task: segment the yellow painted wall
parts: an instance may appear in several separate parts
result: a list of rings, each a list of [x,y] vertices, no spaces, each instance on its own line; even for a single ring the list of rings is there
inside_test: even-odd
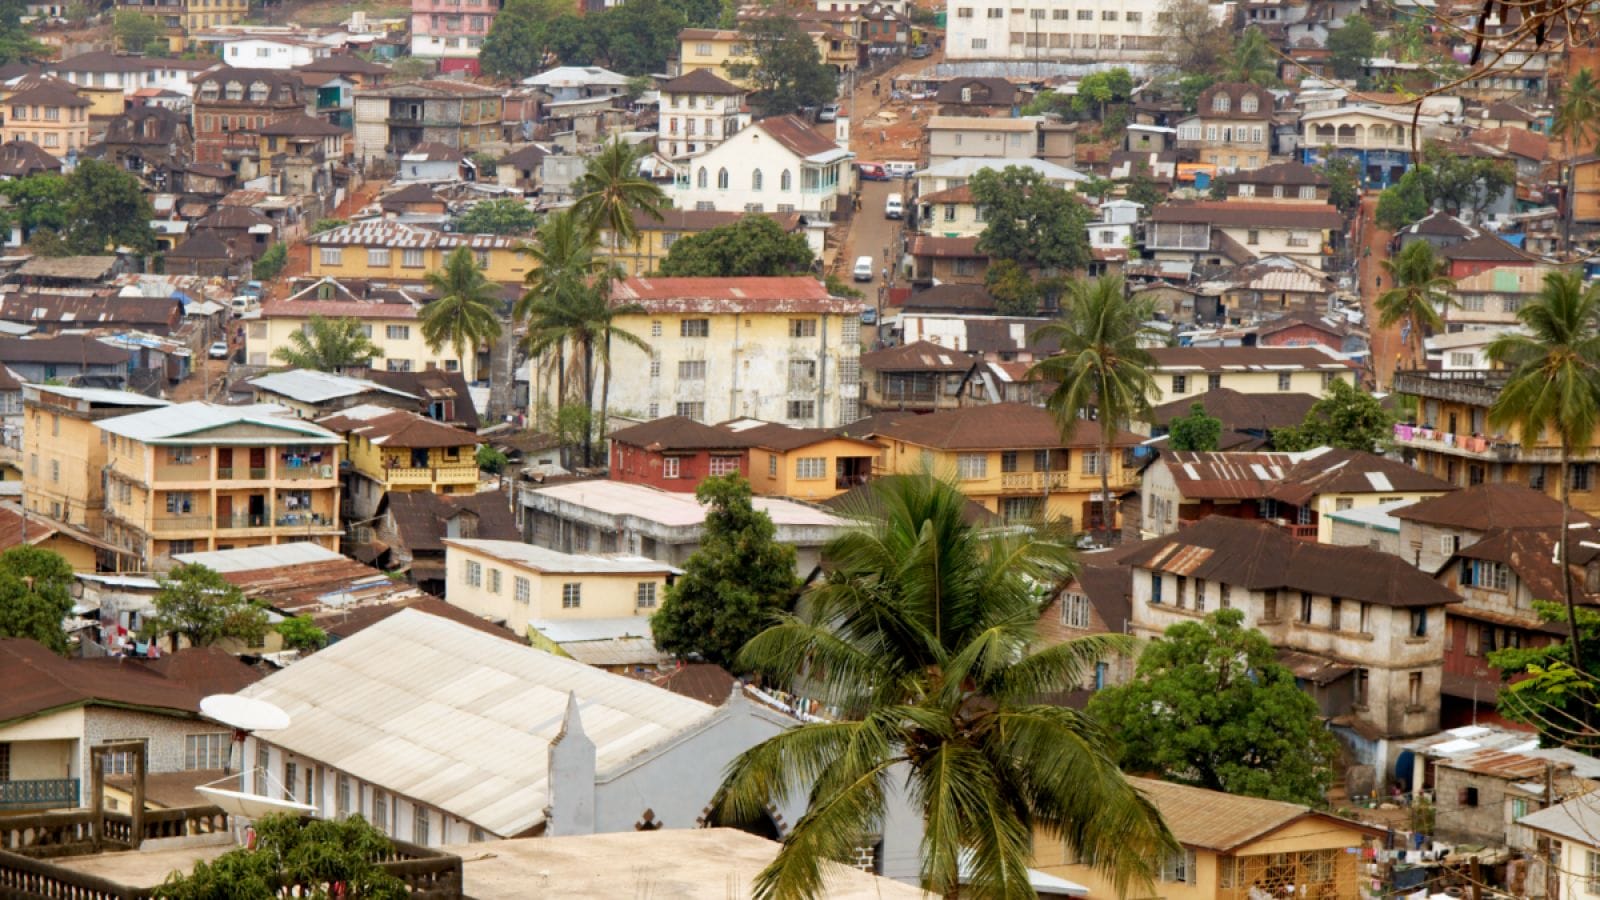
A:
[[[1333,520],[1328,517],[1339,510],[1339,500],[1349,500],[1349,505],[1345,509],[1359,509],[1372,507],[1396,499],[1408,501],[1415,501],[1437,496],[1443,492],[1404,492],[1397,491],[1390,493],[1326,494],[1319,495],[1313,500],[1318,516],[1318,535],[1317,539],[1319,543],[1331,543]]]
[[[373,368],[392,369],[395,362],[409,362],[411,372],[430,369],[453,370],[460,368],[468,381],[477,380],[476,353],[470,347],[466,360],[458,360],[451,345],[443,344],[436,353],[423,341],[420,319],[399,319],[363,318],[361,323],[371,327],[370,341],[384,350],[384,356],[373,360]],[[309,321],[309,317],[273,317],[252,321],[246,327],[246,347],[247,359],[251,365],[274,365],[273,355],[279,347],[289,346],[289,334],[300,331]],[[398,330],[391,336],[391,325]]]
[[[1003,499],[1011,497],[1044,497],[1045,478],[1049,479],[1050,491],[1045,515],[1049,518],[1068,516],[1081,526],[1084,511],[1082,505],[1100,491],[1100,475],[1084,472],[1085,456],[1099,451],[1085,446],[1052,451],[1049,473],[1034,470],[1034,450],[1017,450],[1017,472],[1002,472],[1003,451],[955,452],[923,447],[886,436],[878,436],[886,448],[881,472],[889,474],[914,474],[930,471],[939,476],[952,478],[969,498],[998,514],[1003,513]],[[1113,493],[1136,487],[1137,480],[1133,472],[1123,467],[1121,449],[1112,449],[1109,483]],[[982,477],[961,477],[960,460],[961,456],[981,456],[986,460]],[[1065,466],[1059,465],[1061,452],[1069,454]]]
[[[354,470],[372,479],[385,491],[427,490],[436,485],[470,485],[474,490],[479,480],[476,462],[476,444],[468,442],[453,448],[428,448],[427,468],[443,470],[435,474],[433,484],[419,483],[411,479],[391,477],[396,471],[415,468],[412,449],[381,446],[358,434],[350,434],[347,446],[348,457]]]
[[[475,614],[504,621],[509,629],[519,635],[527,634],[529,622],[535,620],[575,620],[644,617],[650,616],[665,598],[667,572],[613,574],[544,572],[503,560],[489,554],[452,544],[446,547],[446,601]],[[653,583],[656,587],[656,607],[640,608],[637,604],[639,583]],[[581,605],[577,608],[563,608],[563,586],[569,583],[581,584]],[[482,583],[476,587],[467,582],[467,564],[471,560],[482,566]],[[529,580],[530,601],[525,604],[515,600],[517,577]],[[499,587],[496,591],[492,572],[500,572]]]
[[[1300,393],[1321,396],[1327,389],[1326,376],[1355,385],[1355,371],[1347,368],[1342,370],[1308,371],[1289,372],[1290,382],[1287,390],[1279,388],[1279,372],[1221,372],[1220,387],[1247,394]],[[1197,370],[1189,371],[1158,369],[1154,371],[1157,396],[1151,403],[1155,406],[1186,397],[1198,399],[1208,391],[1208,378],[1211,373]],[[1184,376],[1187,384],[1182,392],[1175,392],[1173,380],[1174,376]]]
[[[743,51],[743,47],[735,32],[728,32],[726,37],[682,37],[680,41],[680,74],[687,75],[702,69],[709,69],[722,78],[747,89],[753,87],[750,79],[736,79],[728,69],[728,65],[754,62],[753,58],[742,52],[736,55],[733,51],[737,45]]]
[[[375,260],[365,246],[348,246],[327,248],[312,246],[310,250],[311,276],[329,276],[342,279],[372,279],[388,281],[422,281],[426,273],[442,268],[444,259],[454,248],[423,247],[421,265],[406,265],[404,249],[373,247],[377,250],[388,249],[387,260]],[[487,256],[486,261],[480,256],[485,276],[492,281],[504,283],[521,283],[530,268],[529,258],[509,246],[480,251]],[[325,251],[338,251],[336,260],[325,258]]]
[[[782,496],[816,502],[834,497],[847,491],[850,487],[839,487],[837,483],[837,461],[842,457],[864,457],[873,461],[865,464],[866,472],[871,472],[882,451],[868,445],[849,440],[835,439],[788,451],[777,451],[759,447],[750,450],[750,482],[754,493],[767,496]],[[822,478],[798,478],[799,459],[825,458]]]
[[[26,409],[23,442],[24,497],[29,510],[87,528],[98,535],[103,522],[103,496],[100,473],[106,462],[106,448],[101,442],[102,432],[89,421],[35,407]]]
[[[36,106],[27,107],[20,118],[17,113],[24,107],[13,107],[8,100],[0,103],[4,113],[3,124],[0,124],[0,140],[7,142],[18,140],[31,140],[52,156],[65,157],[70,149],[81,151],[88,146],[88,126],[90,107],[47,107],[55,112],[56,120],[47,119],[46,107]]]

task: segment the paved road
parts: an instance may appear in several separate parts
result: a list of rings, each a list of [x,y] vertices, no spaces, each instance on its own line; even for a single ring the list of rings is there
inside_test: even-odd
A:
[[[904,199],[907,194],[907,183],[897,180],[889,182],[863,182],[861,191],[862,209],[856,213],[845,249],[847,253],[842,267],[845,277],[852,277],[856,259],[864,255],[872,257],[874,262],[871,282],[852,282],[853,286],[862,291],[865,301],[877,307],[880,321],[884,312],[885,296],[882,290],[887,286],[901,286],[904,280],[897,268],[901,258],[900,236],[904,220],[891,220],[884,217],[885,202],[890,193],[900,193]],[[872,347],[877,339],[876,328],[863,328],[863,339]],[[887,283],[881,275],[887,266],[891,276]]]

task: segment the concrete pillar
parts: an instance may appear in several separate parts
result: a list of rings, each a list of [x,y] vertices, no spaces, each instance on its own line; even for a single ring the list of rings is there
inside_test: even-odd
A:
[[[561,730],[549,746],[547,779],[549,804],[546,810],[546,834],[554,836],[593,834],[595,830],[595,798],[596,746],[584,733],[575,693],[569,692],[569,699]]]

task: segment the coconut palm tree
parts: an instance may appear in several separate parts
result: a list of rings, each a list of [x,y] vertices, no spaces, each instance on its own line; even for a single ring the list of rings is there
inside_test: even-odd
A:
[[[1571,455],[1589,450],[1600,415],[1600,286],[1585,286],[1578,272],[1554,272],[1547,275],[1538,297],[1522,306],[1516,313],[1525,333],[1504,332],[1485,347],[1488,359],[1510,369],[1508,379],[1487,414],[1490,425],[1497,428],[1516,425],[1524,446],[1534,446],[1547,429],[1559,442],[1562,512],[1560,538],[1555,542],[1559,570],[1566,571],[1567,535],[1571,507],[1569,470]],[[1574,669],[1582,671],[1580,640],[1570,578],[1562,578]]]
[[[274,358],[292,367],[332,372],[340,372],[347,368],[365,365],[371,358],[384,356],[384,350],[372,342],[365,332],[365,327],[353,317],[330,319],[314,315],[306,328],[289,333],[287,345],[278,347],[272,354]]]
[[[1382,260],[1381,266],[1394,286],[1378,298],[1375,304],[1381,328],[1389,328],[1402,321],[1407,324],[1406,344],[1411,353],[1413,368],[1420,368],[1424,335],[1442,330],[1445,326],[1441,312],[1456,302],[1450,292],[1455,283],[1444,274],[1444,262],[1436,258],[1432,245],[1422,239],[1410,243],[1396,256]]]
[[[1277,53],[1261,31],[1252,27],[1245,31],[1235,45],[1225,64],[1224,74],[1225,80],[1233,82],[1247,82],[1262,86],[1278,84],[1278,62]]]
[[[1068,286],[1060,319],[1037,330],[1033,340],[1059,344],[1059,352],[1035,364],[1028,375],[1059,385],[1046,401],[1067,437],[1083,423],[1083,414],[1092,409],[1100,427],[1099,471],[1101,479],[1102,531],[1109,534],[1116,520],[1109,482],[1112,445],[1118,429],[1126,426],[1132,418],[1147,411],[1157,391],[1152,373],[1154,360],[1142,345],[1153,310],[1149,304],[1125,299],[1121,278],[1103,277],[1092,282],[1074,282]]]
[[[446,258],[444,268],[426,274],[425,281],[437,296],[422,311],[421,333],[430,350],[436,354],[447,343],[451,345],[465,372],[467,350],[490,346],[502,333],[500,318],[502,303],[498,287],[487,279],[469,247],[455,248]]]
[[[1571,150],[1592,146],[1600,129],[1600,85],[1589,68],[1581,68],[1572,78],[1562,92],[1552,129],[1553,134],[1566,140]]]
[[[966,498],[952,485],[925,474],[874,482],[864,502],[847,512],[856,525],[827,545],[830,572],[786,615],[747,643],[739,655],[739,665],[840,711],[839,718],[786,730],[743,753],[732,763],[714,804],[718,821],[756,821],[770,807],[804,791],[807,810],[786,837],[776,859],[756,879],[756,897],[805,898],[821,896],[826,861],[844,859],[880,825],[893,787],[900,786],[922,819],[923,887],[943,896],[1029,897],[1027,871],[1035,831],[1059,837],[1122,887],[1150,880],[1154,866],[1176,847],[1152,804],[1127,782],[1115,764],[1109,736],[1078,710],[1038,702],[1039,696],[1074,688],[1107,655],[1133,649],[1124,635],[1097,635],[1040,648],[1035,622],[1075,568],[1065,530],[978,532],[962,517]]]
[[[591,235],[610,232],[613,252],[630,244],[638,237],[634,218],[635,211],[642,212],[660,222],[663,211],[670,203],[661,187],[639,173],[639,151],[618,139],[613,139],[587,161],[585,172],[575,183],[576,199],[573,210],[585,224]]]

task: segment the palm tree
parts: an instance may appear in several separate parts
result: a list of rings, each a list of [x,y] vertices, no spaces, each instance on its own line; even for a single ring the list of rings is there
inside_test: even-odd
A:
[[[961,890],[961,869],[968,868],[973,897],[1029,897],[1027,870],[1035,831],[1060,837],[1120,886],[1149,882],[1155,865],[1176,847],[1156,810],[1118,771],[1108,736],[1082,712],[1036,699],[1078,685],[1098,661],[1134,646],[1124,635],[1096,635],[1039,649],[1036,623],[1053,594],[1075,568],[1064,530],[978,532],[963,519],[964,496],[954,486],[925,474],[874,482],[866,501],[847,512],[857,524],[827,545],[830,572],[788,614],[744,645],[739,665],[841,711],[839,719],[790,728],[736,757],[714,803],[719,822],[757,821],[767,808],[805,790],[808,807],[756,883],[756,897],[785,899],[821,896],[826,860],[844,860],[881,823],[892,787],[901,785],[922,817],[923,887],[949,897]]]
[[[1600,414],[1600,287],[1587,286],[1577,272],[1555,272],[1548,274],[1538,298],[1521,306],[1517,316],[1526,333],[1504,332],[1485,348],[1489,359],[1510,369],[1508,380],[1488,412],[1489,423],[1496,428],[1517,425],[1524,446],[1534,446],[1547,428],[1559,441],[1562,514],[1560,535],[1556,543],[1558,569],[1565,574],[1570,506],[1569,468],[1571,455],[1589,450]],[[1584,672],[1570,576],[1562,578],[1570,635],[1573,668]]]
[[[587,161],[586,169],[575,185],[577,196],[573,210],[586,225],[591,235],[608,232],[612,235],[613,252],[632,243],[638,236],[633,213],[642,212],[660,222],[663,210],[671,204],[661,187],[638,172],[639,152],[619,139],[613,139]]]
[[[1224,72],[1225,80],[1233,82],[1247,82],[1262,86],[1274,85],[1278,82],[1278,66],[1277,53],[1261,31],[1253,27],[1246,30],[1234,46],[1232,54],[1228,58]]]
[[[1101,478],[1102,528],[1108,534],[1116,522],[1109,486],[1111,452],[1116,432],[1136,416],[1146,412],[1157,389],[1151,373],[1155,361],[1142,345],[1153,310],[1150,304],[1126,300],[1121,278],[1103,277],[1089,283],[1081,281],[1070,283],[1060,319],[1039,329],[1033,340],[1059,343],[1059,352],[1033,365],[1028,375],[1059,385],[1046,401],[1068,438],[1081,423],[1083,413],[1093,408],[1100,427],[1099,469]]]
[[[1600,89],[1590,69],[1582,68],[1572,78],[1562,93],[1551,132],[1562,138],[1567,148],[1565,215],[1563,219],[1563,242],[1569,244],[1573,202],[1575,172],[1571,162],[1579,153],[1579,148],[1592,148],[1600,128]]]
[[[465,372],[466,366],[466,349],[490,346],[502,333],[500,318],[501,299],[498,287],[487,279],[469,247],[460,246],[446,257],[443,269],[427,273],[424,280],[437,296],[423,309],[421,331],[430,351],[437,353],[446,342],[452,346]]]
[[[274,358],[292,367],[332,372],[339,372],[346,368],[366,365],[371,358],[384,356],[384,350],[373,343],[367,335],[364,326],[354,318],[329,319],[313,315],[307,328],[289,333],[288,344],[277,348],[272,354]]]
[[[1381,265],[1389,277],[1393,287],[1378,298],[1375,304],[1381,328],[1389,328],[1402,321],[1407,323],[1406,345],[1411,352],[1413,368],[1420,368],[1424,333],[1433,333],[1444,329],[1442,311],[1456,302],[1450,292],[1454,287],[1453,281],[1445,275],[1444,261],[1436,259],[1432,245],[1423,239],[1409,243],[1396,257],[1382,260]]]

